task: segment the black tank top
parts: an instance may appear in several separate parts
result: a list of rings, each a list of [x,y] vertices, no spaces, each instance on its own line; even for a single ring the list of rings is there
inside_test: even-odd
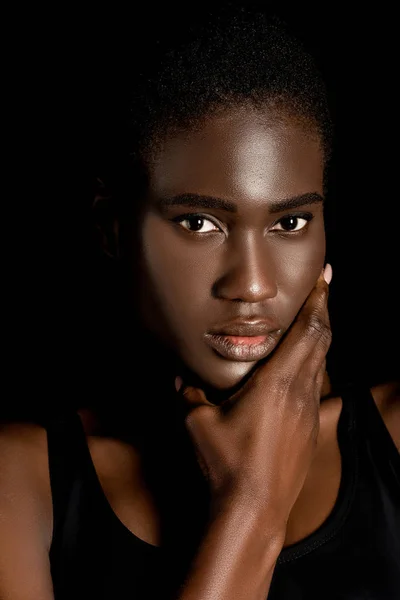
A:
[[[400,456],[368,389],[361,386],[348,385],[341,394],[343,402],[337,433],[342,462],[342,475],[338,496],[331,514],[316,531],[303,540],[282,550],[275,568],[268,600],[400,600]],[[47,423],[50,474],[54,512],[54,527],[50,558],[56,600],[100,599],[121,600],[167,599],[172,586],[170,574],[173,570],[174,556],[167,550],[150,545],[132,534],[118,518],[107,501],[93,465],[80,418],[73,412]]]

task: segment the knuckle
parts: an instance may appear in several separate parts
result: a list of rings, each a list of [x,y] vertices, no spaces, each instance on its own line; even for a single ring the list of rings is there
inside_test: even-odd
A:
[[[332,335],[330,327],[325,320],[315,313],[311,313],[308,318],[306,326],[306,334],[315,339],[320,340],[320,339],[325,343],[330,343]]]
[[[325,284],[319,288],[320,296],[321,301],[325,301],[324,302],[328,300],[329,292],[329,288],[328,284]]]
[[[201,404],[203,405],[198,405],[190,409],[190,410],[186,416],[185,421],[186,427],[191,430],[193,430],[210,419],[212,411],[211,407]]]
[[[330,326],[326,325],[325,326],[325,327],[320,338],[324,346],[326,346],[328,349],[332,341],[332,332]]]

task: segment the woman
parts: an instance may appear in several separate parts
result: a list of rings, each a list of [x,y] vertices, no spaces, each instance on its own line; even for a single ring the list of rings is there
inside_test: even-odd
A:
[[[208,22],[207,33],[190,34],[172,49],[162,48],[162,59],[137,82],[131,106],[129,178],[119,178],[111,200],[106,183],[99,186],[95,209],[107,253],[117,256],[124,272],[131,325],[127,325],[125,311],[120,341],[124,359],[119,356],[103,401],[100,395],[79,402],[84,407],[48,420],[45,427],[17,424],[4,426],[1,437],[0,596],[6,600],[69,598],[172,598],[182,600],[341,598],[396,598],[400,588],[400,486],[398,381],[371,389],[351,385],[334,395],[325,365],[331,337],[327,300],[333,268],[325,263],[324,182],[330,154],[331,130],[324,89],[309,57],[284,32],[259,16],[240,12]],[[114,346],[107,354],[113,364]]]

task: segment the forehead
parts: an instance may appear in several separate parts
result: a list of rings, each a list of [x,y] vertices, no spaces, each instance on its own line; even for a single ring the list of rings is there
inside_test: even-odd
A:
[[[321,140],[312,127],[303,120],[286,117],[278,117],[265,111],[261,113],[249,110],[236,110],[208,117],[197,127],[166,136],[153,153],[149,166],[149,180],[151,193],[157,196],[167,196],[187,192],[224,197],[246,197],[256,201],[271,198],[277,199],[314,191],[323,192],[323,154]]]

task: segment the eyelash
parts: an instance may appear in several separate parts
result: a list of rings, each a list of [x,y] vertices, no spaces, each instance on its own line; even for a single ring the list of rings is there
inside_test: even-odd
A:
[[[311,213],[302,213],[300,214],[292,214],[286,215],[274,223],[273,226],[274,227],[282,221],[286,219],[302,219],[307,222],[301,229],[297,230],[288,230],[280,229],[276,231],[279,233],[285,235],[291,235],[298,234],[305,230],[308,224],[315,216]],[[211,223],[220,230],[221,228],[212,219],[205,215],[200,213],[189,213],[172,219],[173,222],[180,224],[184,221],[197,218]],[[218,233],[215,231],[210,231],[204,232],[192,231],[182,226],[183,229],[188,233],[193,235],[202,236],[207,235],[213,233]]]

